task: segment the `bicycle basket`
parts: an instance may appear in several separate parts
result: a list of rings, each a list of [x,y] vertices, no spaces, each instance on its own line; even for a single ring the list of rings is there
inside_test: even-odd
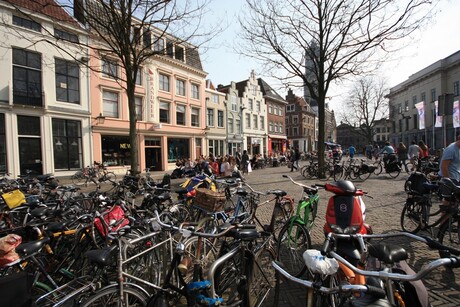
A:
[[[206,211],[211,212],[223,211],[223,209],[226,199],[225,192],[218,192],[214,191],[204,188],[196,188],[196,195],[194,201],[194,206]]]

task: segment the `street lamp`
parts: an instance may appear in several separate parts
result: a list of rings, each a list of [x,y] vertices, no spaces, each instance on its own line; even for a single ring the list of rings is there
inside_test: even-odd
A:
[[[98,124],[102,124],[100,125],[104,124],[105,120],[105,116],[101,115],[103,114],[101,112],[96,118],[97,125]]]

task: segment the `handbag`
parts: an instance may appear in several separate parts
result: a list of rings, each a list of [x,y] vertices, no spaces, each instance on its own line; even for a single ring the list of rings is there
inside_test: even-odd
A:
[[[23,193],[18,189],[5,193],[2,194],[2,197],[9,209],[13,209],[17,207],[26,202],[24,193]]]

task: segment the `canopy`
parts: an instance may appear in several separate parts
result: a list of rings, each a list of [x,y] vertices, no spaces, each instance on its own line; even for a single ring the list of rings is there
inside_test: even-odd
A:
[[[329,142],[325,142],[325,145],[332,147],[342,146],[340,144]]]

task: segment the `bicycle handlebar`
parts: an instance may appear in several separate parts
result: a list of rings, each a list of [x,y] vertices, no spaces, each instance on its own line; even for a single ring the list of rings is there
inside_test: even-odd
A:
[[[307,189],[310,191],[315,192],[319,189],[317,188],[324,188],[324,186],[321,186],[316,184],[312,186],[308,186],[301,183],[294,181],[290,176],[283,174],[285,175],[281,175],[285,178],[287,178],[294,184]]]

